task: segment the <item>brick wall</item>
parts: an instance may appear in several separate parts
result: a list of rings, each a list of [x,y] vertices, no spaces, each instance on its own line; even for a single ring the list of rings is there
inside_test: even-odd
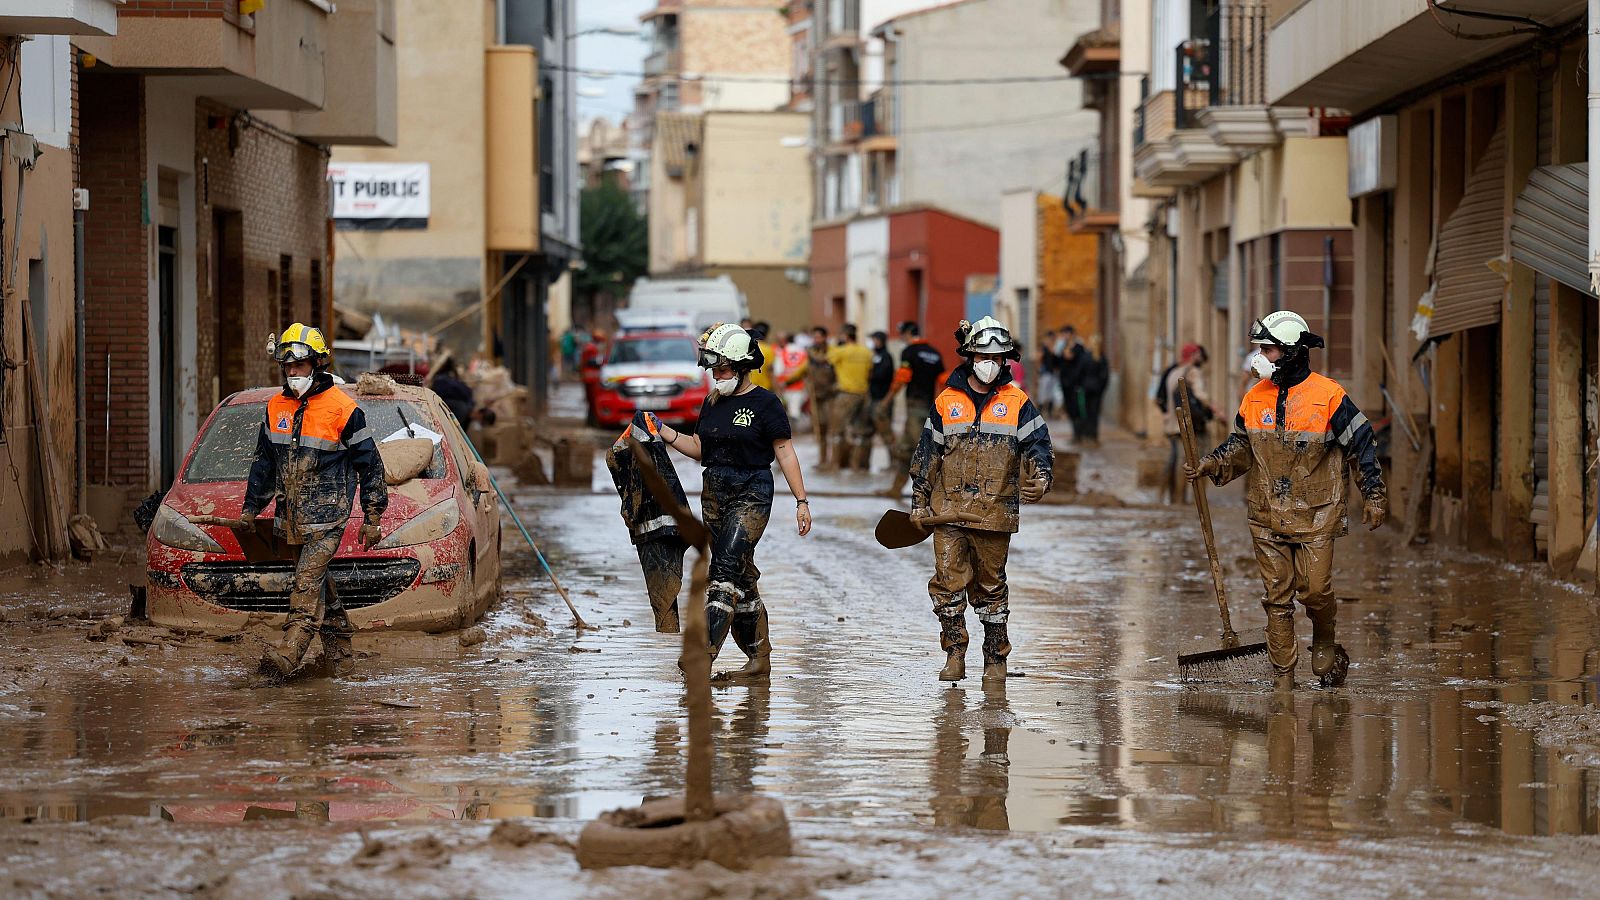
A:
[[[326,271],[327,157],[323,149],[298,140],[218,104],[201,101],[196,104],[197,238],[197,268],[200,273],[197,360],[199,408],[206,413],[228,388],[220,373],[241,354],[244,377],[249,385],[276,384],[280,375],[265,354],[266,337],[297,320],[325,328],[321,311],[313,308],[312,261]],[[242,247],[240,287],[219,286],[214,274],[223,265],[213,228],[217,212],[236,212]],[[242,314],[235,318],[226,311],[242,295]],[[290,263],[285,281],[285,257]]]
[[[147,486],[150,454],[149,415],[148,230],[143,223],[142,189],[146,165],[143,82],[139,76],[97,74],[80,80],[79,135],[82,186],[91,192],[91,208],[85,224],[87,381],[85,385],[89,476],[92,484],[106,480],[107,441],[106,418],[107,392],[106,357],[111,356],[109,482],[141,488]]]

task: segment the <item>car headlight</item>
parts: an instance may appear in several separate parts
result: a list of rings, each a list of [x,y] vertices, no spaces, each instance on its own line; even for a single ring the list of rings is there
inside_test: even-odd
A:
[[[176,548],[214,553],[224,552],[222,547],[213,539],[198,527],[169,507],[161,505],[151,526],[151,534],[162,544]]]
[[[439,539],[453,532],[459,524],[460,516],[458,504],[454,498],[447,498],[412,519],[378,542],[373,549],[389,549],[426,543]]]
[[[702,383],[702,376],[684,375],[675,377],[676,385],[683,388],[691,388],[697,386]]]

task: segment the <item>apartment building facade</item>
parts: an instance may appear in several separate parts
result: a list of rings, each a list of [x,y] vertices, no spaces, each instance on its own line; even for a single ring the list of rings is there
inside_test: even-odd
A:
[[[1554,0],[1474,3],[1473,10],[1516,18],[1498,20],[1432,8],[1424,0],[1333,2],[1309,0],[1275,21],[1269,38],[1268,95],[1273,104],[1340,107],[1352,114],[1346,190],[1354,211],[1352,277],[1358,299],[1350,325],[1353,379],[1368,407],[1405,421],[1411,434],[1394,436],[1391,486],[1410,531],[1519,559],[1541,559],[1560,575],[1594,570],[1597,333],[1591,234],[1588,242],[1589,149],[1595,137],[1587,128],[1584,4]],[[1336,30],[1345,37],[1336,45],[1320,38]]]

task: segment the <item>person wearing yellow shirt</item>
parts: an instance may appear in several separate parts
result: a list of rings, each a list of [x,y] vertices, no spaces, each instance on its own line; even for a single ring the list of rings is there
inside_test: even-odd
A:
[[[774,389],[773,371],[777,354],[771,344],[766,341],[770,328],[769,324],[765,322],[758,322],[750,329],[749,333],[755,340],[765,360],[759,369],[753,370],[749,373],[749,379],[752,384],[770,391]]]
[[[864,458],[870,454],[873,425],[868,404],[868,389],[874,351],[858,342],[857,327],[847,323],[843,328],[841,342],[828,350],[828,361],[836,371],[838,391],[833,403],[833,431],[837,439],[837,451],[830,462],[830,468],[849,469],[857,458]]]

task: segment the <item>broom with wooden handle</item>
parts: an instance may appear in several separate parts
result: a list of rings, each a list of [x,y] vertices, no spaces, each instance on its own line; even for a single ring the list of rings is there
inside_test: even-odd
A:
[[[1178,656],[1180,674],[1187,677],[1209,667],[1217,667],[1243,658],[1267,653],[1267,646],[1264,642],[1240,646],[1237,633],[1233,630],[1226,597],[1224,576],[1217,552],[1208,500],[1203,482],[1197,478],[1193,483],[1194,500],[1200,519],[1222,625],[1220,649]],[[1175,409],[1186,458],[1190,467],[1199,467],[1187,379],[1179,378]]]

